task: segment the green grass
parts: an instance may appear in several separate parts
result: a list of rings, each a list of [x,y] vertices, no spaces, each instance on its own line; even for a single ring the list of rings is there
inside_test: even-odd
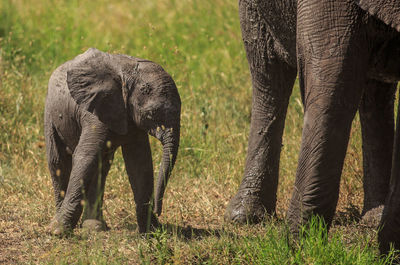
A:
[[[361,141],[358,118],[355,120],[342,179],[338,211],[340,217],[326,239],[323,225],[316,221],[296,245],[288,239],[286,225],[278,220],[270,220],[255,226],[234,226],[223,222],[223,215],[226,205],[237,189],[243,173],[250,119],[251,97],[250,76],[241,38],[236,1],[219,0],[189,1],[140,1],[132,0],[106,1],[2,0],[0,4],[0,263],[98,264],[153,263],[252,264],[384,264],[389,261],[377,257],[376,231],[358,225],[351,220],[351,209],[361,210],[362,202],[362,174]],[[91,235],[77,229],[72,237],[60,239],[46,235],[45,228],[54,214],[52,187],[45,156],[43,130],[43,113],[47,82],[52,71],[60,64],[85,51],[89,47],[95,47],[104,51],[127,54],[152,60],[162,65],[174,77],[182,99],[182,117],[181,144],[178,160],[166,193],[164,210],[160,220],[166,226],[148,237],[139,235],[136,226],[135,207],[120,152],[117,153],[106,183],[104,215],[112,230]],[[302,126],[302,108],[297,84],[290,101],[283,142],[278,197],[278,217],[283,219],[293,185]],[[161,153],[160,144],[152,139],[154,165],[159,165]]]

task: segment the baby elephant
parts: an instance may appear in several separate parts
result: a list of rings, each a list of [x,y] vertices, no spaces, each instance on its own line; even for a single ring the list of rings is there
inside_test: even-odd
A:
[[[51,234],[59,235],[72,230],[77,224],[83,211],[83,227],[94,230],[107,229],[103,218],[102,209],[105,180],[116,149],[121,146],[126,169],[135,200],[139,232],[143,233],[158,225],[157,218],[153,212],[153,171],[151,152],[147,132],[162,142],[163,153],[154,205],[154,211],[160,216],[162,208],[162,200],[168,179],[177,157],[180,132],[180,117],[181,101],[175,83],[169,74],[158,65],[150,61],[119,54],[108,54],[93,48],[58,67],[50,77],[45,107],[45,119],[44,126],[48,164],[53,183],[56,203],[56,213],[49,227]]]

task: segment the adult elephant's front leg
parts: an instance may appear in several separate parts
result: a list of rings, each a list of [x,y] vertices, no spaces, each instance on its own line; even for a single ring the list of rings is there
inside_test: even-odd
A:
[[[347,147],[351,125],[360,101],[366,76],[366,68],[368,60],[368,46],[360,27],[362,16],[359,16],[359,9],[352,3],[344,1],[334,1],[306,0],[298,2],[298,54],[300,85],[304,92],[305,112],[301,147],[294,190],[288,211],[288,219],[292,233],[297,234],[301,225],[309,221],[313,214],[323,217],[329,227],[333,218],[339,195],[340,178]]]
[[[275,214],[276,196],[278,181],[280,152],[282,143],[282,136],[288,103],[296,75],[296,67],[292,67],[282,59],[280,55],[275,49],[278,47],[283,49],[275,38],[269,31],[270,29],[265,22],[265,18],[261,16],[264,10],[258,10],[259,6],[252,1],[240,1],[239,6],[242,34],[252,78],[253,93],[250,131],[244,177],[237,193],[231,200],[226,210],[225,220],[241,223],[261,221],[266,213]]]
[[[363,97],[359,109],[361,123],[363,148],[364,192],[363,223],[371,226],[376,227],[380,221],[384,203],[389,191],[389,185],[391,172],[393,139],[394,135],[394,100],[396,89],[396,84],[379,82],[374,80],[368,80],[364,90]]]

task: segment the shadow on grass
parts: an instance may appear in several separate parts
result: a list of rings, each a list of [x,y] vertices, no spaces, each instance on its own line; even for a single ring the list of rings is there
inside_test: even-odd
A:
[[[229,232],[223,229],[210,229],[196,228],[189,225],[190,226],[183,227],[178,225],[167,223],[168,224],[163,224],[160,229],[168,234],[173,235],[177,235],[179,238],[187,240],[199,240],[210,236],[219,238],[223,235],[232,236],[236,236],[232,233],[229,233]]]
[[[232,239],[237,239],[243,236],[232,231],[233,227],[239,228],[239,230],[256,229],[255,227],[259,226],[259,228],[264,227],[271,227],[283,229],[287,228],[287,225],[285,219],[281,219],[276,216],[266,216],[264,220],[258,224],[241,224],[223,223],[220,228],[215,229],[211,228],[196,228],[189,225],[185,227],[169,223],[160,225],[162,226],[158,229],[171,235],[177,235],[180,239],[193,240],[191,239],[198,240],[203,239],[207,237],[215,237],[219,238],[224,237],[228,237]]]
[[[217,229],[205,228],[207,229],[200,228],[196,228],[189,225],[184,227],[176,224],[167,223],[165,224],[161,224],[156,230],[143,235],[146,237],[152,237],[153,234],[160,232],[165,233],[171,236],[176,235],[178,238],[186,240],[199,240],[203,239],[207,237],[216,237],[220,238],[223,235],[231,237],[237,237],[237,235],[229,232],[225,229],[221,228],[222,229]],[[124,228],[132,232],[137,230],[137,224],[133,223],[134,224],[126,224]]]
[[[359,208],[356,206],[351,204],[348,208],[347,206],[344,211],[337,211],[333,220],[332,224],[335,225],[345,226],[353,224],[358,223],[361,221],[362,217]]]

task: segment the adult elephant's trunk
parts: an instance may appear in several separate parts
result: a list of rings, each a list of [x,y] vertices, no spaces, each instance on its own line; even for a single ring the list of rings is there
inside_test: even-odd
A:
[[[165,133],[163,133],[160,140],[163,146],[163,154],[160,168],[159,173],[155,196],[155,206],[154,210],[158,216],[161,214],[162,208],[162,201],[165,189],[172,170],[174,166],[177,156],[179,144],[180,130],[179,124],[170,129],[166,129]]]

